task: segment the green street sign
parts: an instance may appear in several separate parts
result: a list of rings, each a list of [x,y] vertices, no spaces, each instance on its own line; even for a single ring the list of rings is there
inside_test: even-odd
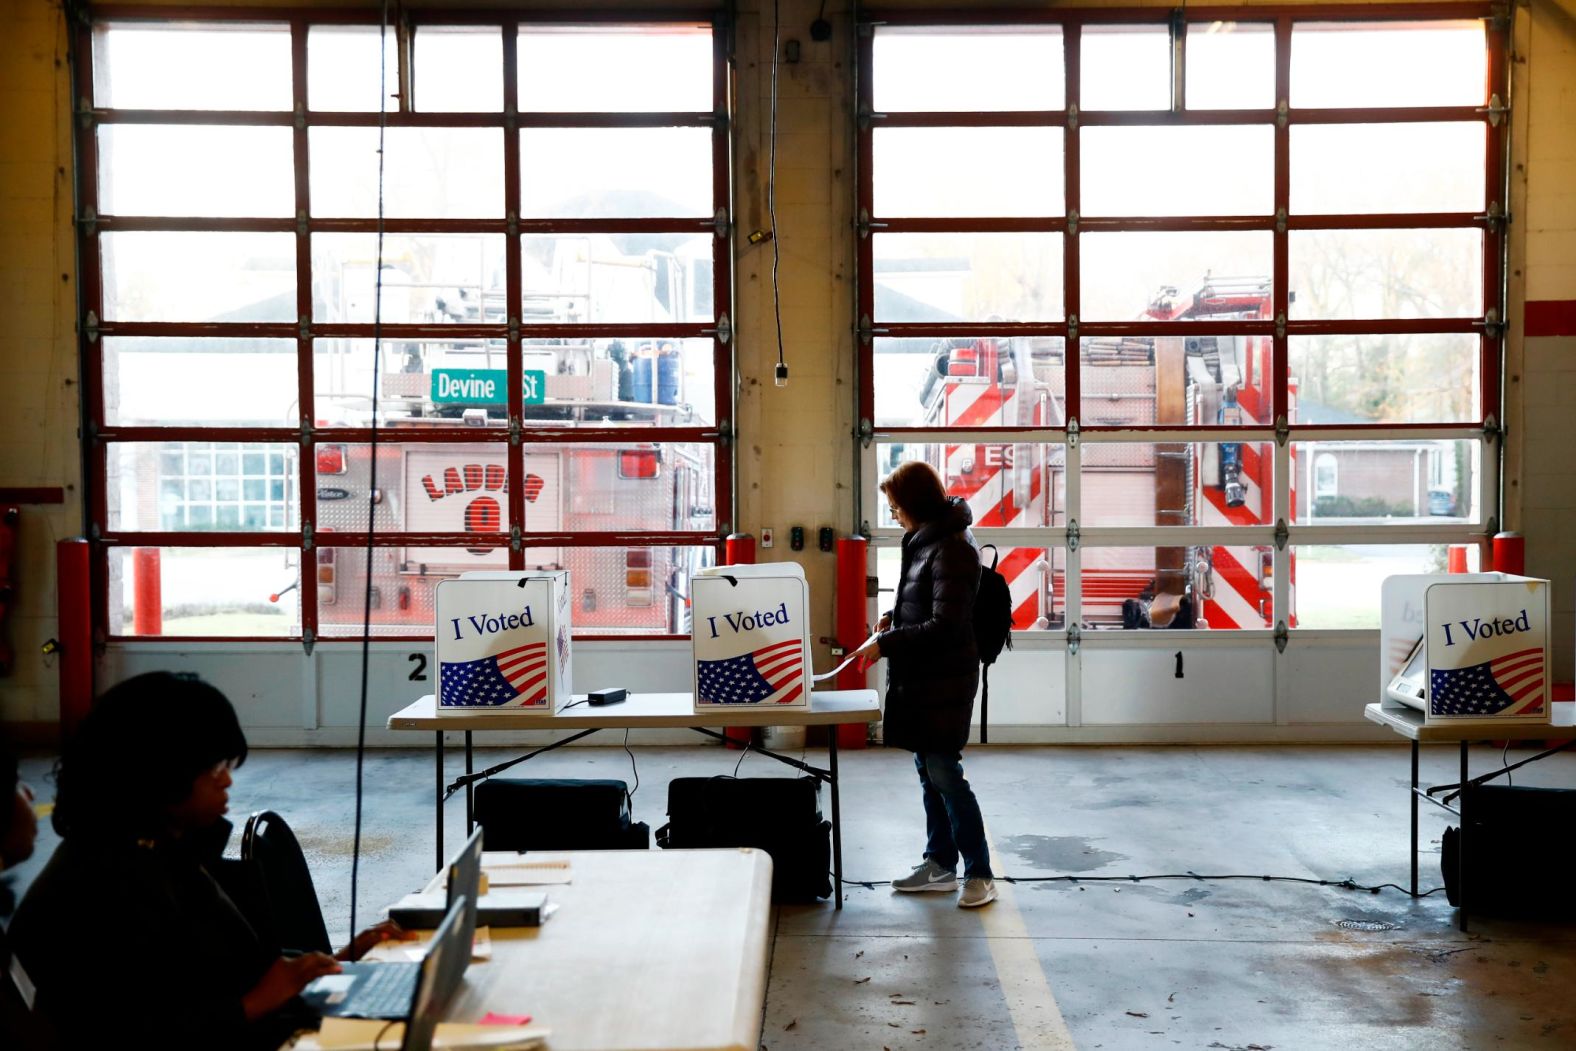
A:
[[[507,371],[501,370],[452,369],[435,369],[431,375],[431,399],[434,404],[502,405],[507,403]],[[545,372],[538,370],[525,370],[523,374],[523,405],[542,405],[545,399]]]
[[[540,370],[525,370],[522,375],[523,405],[542,405],[545,400],[545,372]]]
[[[507,400],[507,371],[501,370],[448,369],[435,369],[432,373],[431,397],[434,404],[505,404]]]

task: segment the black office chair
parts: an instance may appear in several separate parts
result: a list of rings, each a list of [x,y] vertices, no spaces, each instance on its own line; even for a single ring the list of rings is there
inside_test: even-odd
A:
[[[268,916],[280,947],[287,950],[333,952],[309,868],[299,843],[284,819],[271,810],[252,813],[245,826],[241,844],[241,860],[257,865],[266,892]]]

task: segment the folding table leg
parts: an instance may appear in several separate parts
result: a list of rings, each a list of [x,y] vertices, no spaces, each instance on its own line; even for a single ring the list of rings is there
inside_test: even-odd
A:
[[[1459,902],[1458,909],[1459,929],[1465,933],[1468,929],[1468,898],[1466,874],[1468,809],[1467,802],[1469,773],[1468,742],[1463,739],[1460,743],[1460,768],[1461,804],[1458,809],[1458,890]]]
[[[435,803],[436,851],[435,871],[441,870],[444,863],[444,839],[443,816],[444,792],[444,744],[443,733],[440,729],[435,735],[436,792]]]
[[[833,851],[834,891],[835,909],[843,909],[843,872],[841,850],[841,834],[837,739],[838,735],[838,727],[832,724],[829,728],[829,779],[831,795]]]
[[[1410,839],[1411,851],[1410,855],[1411,893],[1414,898],[1418,895],[1418,861],[1419,839],[1418,798],[1417,792],[1419,785],[1419,760],[1420,742],[1414,739],[1411,743]]]
[[[468,838],[474,831],[473,783],[468,780],[465,787],[466,795],[466,833]],[[465,772],[468,778],[473,773],[473,750],[472,731],[465,730]]]

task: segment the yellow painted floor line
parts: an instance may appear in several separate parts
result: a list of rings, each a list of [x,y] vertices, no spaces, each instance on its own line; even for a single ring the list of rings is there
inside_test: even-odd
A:
[[[1015,901],[1015,886],[998,880],[996,885],[999,897],[995,902],[978,910],[993,962],[1018,1040],[1020,1051],[1073,1051],[1076,1047],[1059,1009],[1035,947]],[[994,865],[1000,865],[1002,856],[997,849],[987,827],[986,840]]]

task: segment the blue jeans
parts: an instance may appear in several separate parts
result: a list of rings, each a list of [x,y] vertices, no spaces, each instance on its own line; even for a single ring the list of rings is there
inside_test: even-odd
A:
[[[945,753],[915,753],[915,764],[922,787],[928,839],[924,856],[944,868],[956,871],[960,853],[965,863],[964,878],[993,878],[981,813],[976,798],[963,775],[960,752]]]

